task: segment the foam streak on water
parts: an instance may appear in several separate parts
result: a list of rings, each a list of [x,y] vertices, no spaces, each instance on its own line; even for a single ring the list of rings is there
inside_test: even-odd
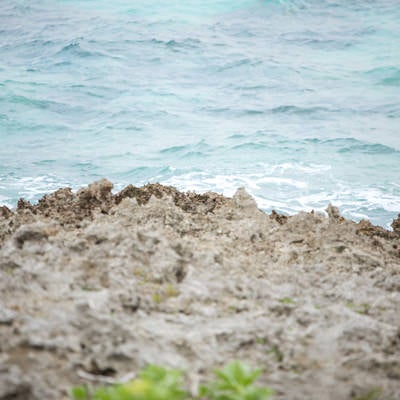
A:
[[[129,183],[140,184],[157,181],[190,190],[214,190],[230,195],[239,186],[245,186],[257,199],[260,207],[291,213],[306,209],[324,209],[329,201],[339,206],[348,218],[369,218],[375,223],[387,226],[400,210],[400,8],[396,0],[212,0],[162,1],[156,0],[89,0],[5,0],[0,3],[0,203],[14,205],[20,196],[33,200],[65,184],[77,188],[101,177],[107,177],[121,187]]]

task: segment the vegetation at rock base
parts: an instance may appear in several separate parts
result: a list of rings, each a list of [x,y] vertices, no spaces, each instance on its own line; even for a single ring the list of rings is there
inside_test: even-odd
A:
[[[193,397],[189,393],[184,387],[184,381],[182,372],[174,369],[169,369],[155,365],[151,365],[141,371],[136,379],[124,384],[122,384],[99,388],[93,391],[89,388],[82,386],[75,387],[71,391],[72,398],[76,400],[187,400],[197,398],[212,400],[267,400],[272,396],[273,392],[271,389],[257,386],[254,383],[261,373],[261,369],[254,369],[244,363],[237,361],[233,361],[223,368],[214,371],[216,378],[200,387],[198,395]]]
[[[262,400],[270,398],[273,392],[270,388],[260,387],[254,385],[255,380],[258,378],[262,371],[261,369],[253,369],[246,364],[237,361],[233,361],[220,370],[216,370],[215,372],[217,379],[209,384],[201,387],[200,390],[200,397],[212,400]]]

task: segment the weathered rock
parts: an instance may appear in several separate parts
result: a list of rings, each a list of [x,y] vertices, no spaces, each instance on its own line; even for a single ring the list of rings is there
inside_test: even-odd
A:
[[[397,218],[394,220],[393,221],[391,225],[393,229],[393,231],[399,235],[400,237],[400,213]]]
[[[9,309],[5,308],[0,305],[0,325],[4,324],[5,325],[11,325],[15,318],[16,314],[15,312]]]
[[[6,219],[12,216],[12,212],[8,207],[4,206],[0,206],[0,216],[4,218],[5,219]]]
[[[264,368],[263,382],[275,388],[277,400],[347,400],[367,395],[379,387],[382,399],[399,398],[400,320],[400,238],[397,219],[393,223],[393,233],[366,221],[355,223],[344,219],[334,206],[328,207],[328,217],[320,213],[302,213],[289,217],[273,213],[269,216],[257,209],[255,201],[241,188],[232,199],[212,193],[182,193],[171,187],[154,184],[138,188],[131,185],[113,196],[110,181],[102,180],[74,193],[68,187],[49,194],[34,205],[21,200],[16,211],[0,208],[0,399],[41,400],[45,398],[67,400],[70,386],[82,383],[116,381],[149,363],[163,364],[189,370],[188,378],[194,386],[205,373],[235,357]]]
[[[0,400],[29,400],[33,399],[32,394],[31,385],[26,379],[23,375],[19,368],[15,366],[0,366]]]
[[[49,234],[46,229],[46,225],[42,223],[38,223],[32,224],[25,225],[19,228],[15,233],[13,237],[16,246],[20,249],[22,249],[25,242],[34,241],[39,241],[44,240],[48,238]]]

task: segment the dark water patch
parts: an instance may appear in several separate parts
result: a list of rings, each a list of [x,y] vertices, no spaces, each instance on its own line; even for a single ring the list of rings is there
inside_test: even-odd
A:
[[[240,111],[239,114],[241,114],[249,116],[256,116],[265,114],[265,112],[264,110],[254,109],[245,109]]]
[[[331,109],[324,107],[302,107],[291,105],[283,105],[271,109],[270,111],[275,114],[290,114],[299,115],[323,113],[337,113],[341,111],[336,109]]]
[[[206,107],[202,107],[201,110],[209,113],[222,114],[231,113],[232,111],[233,110],[229,107],[212,107],[208,106]]]
[[[372,77],[377,85],[392,86],[400,86],[400,69],[396,67],[387,66],[383,66],[366,71],[364,74],[369,77]]]
[[[160,47],[174,51],[178,51],[190,49],[197,49],[201,47],[201,41],[197,39],[191,39],[191,38],[180,40],[173,39],[165,40],[154,38],[150,39],[132,41],[133,44],[139,44],[146,47],[149,45]]]
[[[239,85],[236,83],[227,86],[231,87],[236,90],[248,92],[246,91],[263,91],[268,90],[268,86],[264,85]]]
[[[85,91],[84,94],[88,96],[100,99],[103,99],[107,97],[103,95],[95,92],[93,91]]]
[[[244,58],[243,59],[237,60],[227,63],[222,66],[217,67],[217,72],[222,72],[238,68],[247,67],[252,67],[260,65],[264,64],[262,63],[264,62],[260,60],[256,60]]]
[[[71,43],[63,47],[58,53],[59,54],[72,53],[72,54],[86,57],[86,56],[90,56],[92,54],[90,52],[85,50],[81,48],[80,44],[76,42],[72,43]]]
[[[13,87],[14,90],[16,86],[17,87],[22,87],[22,88],[26,87],[30,88],[29,87],[37,88],[35,87],[44,87],[42,88],[48,87],[48,83],[31,81],[10,80],[5,80],[3,84],[0,84],[0,86],[8,86]]]
[[[301,31],[299,32],[290,32],[290,33],[281,35],[281,39],[287,43],[291,45],[302,46],[306,46],[310,48],[315,49],[329,51],[345,50],[357,43],[355,39],[350,40],[347,38],[333,37],[322,37],[321,32],[307,31]],[[331,32],[330,36],[333,34]]]
[[[13,138],[13,143],[24,143],[27,137],[33,136],[46,135],[50,133],[54,135],[54,132],[59,132],[61,131],[66,132],[70,129],[68,125],[62,124],[47,124],[35,123],[31,121],[24,121],[24,120],[6,116],[6,118],[2,120],[1,128],[3,129],[1,133],[2,138],[7,135]]]
[[[179,48],[183,48],[185,49],[189,48],[194,49],[199,49],[202,45],[202,44],[201,40],[193,38],[188,38],[180,41],[174,40],[170,40],[166,42],[166,46],[169,47],[175,48],[175,49]]]
[[[264,142],[246,142],[232,147],[232,149],[237,150],[260,150],[264,149],[269,146],[269,144]]]
[[[246,138],[247,136],[243,134],[235,134],[230,136],[226,139],[234,140]]]
[[[323,144],[327,144],[330,146],[342,146],[357,145],[361,143],[360,141],[354,138],[348,137],[346,138],[335,138],[324,140],[325,139],[312,138],[304,139],[307,141],[313,141],[314,143]]]
[[[96,112],[76,103],[69,102],[69,103],[59,101],[43,99],[21,94],[22,95],[6,96],[0,96],[0,105],[11,115],[17,115],[16,119],[20,120],[25,118],[25,112],[37,111],[44,114],[37,114],[48,117],[48,111],[57,115],[57,119],[60,119],[55,123],[65,125],[67,121],[75,123],[82,121],[96,114]],[[43,119],[40,124],[44,127],[51,128],[55,121],[46,123]],[[30,123],[34,126],[37,125],[32,118]],[[53,98],[57,96],[51,94]]]
[[[90,50],[86,48],[78,41],[73,42],[66,45],[60,50],[56,53],[56,56],[63,56],[85,58],[104,58],[111,59],[113,58],[120,59],[119,57],[115,57],[111,55],[107,54],[103,51],[95,50]]]
[[[13,95],[15,96],[0,97],[0,103],[6,103],[29,106],[34,108],[45,109],[51,109],[61,111],[65,108],[65,104],[47,100],[38,99],[30,98],[25,96],[19,95]]]
[[[185,159],[193,159],[197,160],[200,158],[205,158],[209,155],[203,152],[197,151],[190,151],[183,155],[184,160]]]
[[[38,166],[46,166],[53,165],[59,162],[59,160],[51,159],[46,159],[42,160],[33,162],[33,165]]]
[[[330,149],[334,149],[338,153],[342,153],[357,154],[361,153],[368,154],[377,154],[375,155],[383,154],[400,154],[400,150],[394,148],[383,144],[377,143],[370,143],[361,141],[354,138],[335,138],[326,140],[317,138],[307,138],[302,140],[303,143],[307,143],[320,148]]]
[[[99,157],[99,160],[103,161],[116,160],[120,160],[124,158],[133,158],[136,154],[132,153],[134,152],[126,151],[128,152],[123,152],[115,154],[110,154],[102,156]]]
[[[195,143],[185,145],[175,146],[170,147],[160,150],[159,153],[164,155],[177,156],[184,158],[194,158],[198,157],[200,159],[208,154],[208,152],[215,150],[219,147],[217,146],[213,146],[202,140],[202,141]]]
[[[180,153],[188,148],[188,146],[174,146],[167,148],[160,151],[161,154],[173,154]]]
[[[386,117],[391,118],[396,118],[400,117],[400,105],[399,105],[395,103],[391,103],[387,104],[384,104],[375,110],[376,112],[386,116]]]
[[[54,67],[61,68],[68,68],[72,66],[73,64],[73,62],[71,61],[59,61],[61,62],[57,62],[53,64]]]
[[[143,132],[144,128],[140,126],[134,125],[132,121],[128,120],[119,120],[121,121],[116,121],[111,124],[107,124],[105,127],[107,131],[114,132],[115,135],[115,130],[120,130],[120,134],[122,138],[125,136],[124,132],[131,132],[133,135],[140,132]]]
[[[323,40],[321,39],[307,39],[302,41],[302,44],[318,49],[322,49],[335,51],[339,49],[346,49],[357,44],[353,41],[340,40],[328,39]]]
[[[340,153],[354,153],[377,154],[389,154],[400,153],[399,151],[391,147],[380,144],[357,144],[359,145],[355,145],[343,148],[337,151]]]
[[[390,86],[400,86],[400,70],[398,70],[392,75],[388,77],[381,80],[381,84],[383,85]]]

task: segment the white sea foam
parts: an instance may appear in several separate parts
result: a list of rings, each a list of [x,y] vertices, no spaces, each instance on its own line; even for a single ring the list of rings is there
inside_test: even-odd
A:
[[[340,208],[345,217],[357,220],[367,219],[375,213],[379,213],[383,210],[394,217],[400,210],[400,196],[396,194],[387,194],[381,188],[352,187],[341,182],[332,185],[331,190],[318,190],[315,186],[315,182],[307,182],[279,176],[262,176],[262,174],[218,175],[213,176],[209,174],[200,172],[194,172],[172,177],[162,182],[176,187],[182,190],[193,190],[198,192],[215,191],[231,197],[239,187],[244,187],[256,200],[259,207],[266,211],[276,210],[288,214],[292,214],[302,211],[314,211],[325,212],[327,205],[332,204]],[[286,188],[283,193],[279,192],[278,188]],[[390,228],[390,222],[386,222],[385,226]],[[379,223],[379,219],[372,219],[375,223]],[[315,168],[311,168],[311,174]]]
[[[45,194],[50,193],[62,187],[70,186],[69,182],[54,175],[43,175],[41,176],[33,177],[25,176],[20,178],[12,177],[8,178],[6,182],[7,184],[6,186],[8,191],[12,193],[17,193],[17,198],[22,197],[29,201],[34,201],[36,200]],[[10,205],[10,198],[5,198],[5,201]]]
[[[331,165],[323,164],[314,164],[312,163],[308,165],[298,162],[294,163],[284,163],[270,166],[271,172],[278,173],[286,173],[291,171],[300,172],[310,175],[322,174],[332,169]]]
[[[383,224],[390,229],[391,218],[395,217],[400,210],[400,197],[397,192],[387,193],[384,189],[377,187],[352,187],[340,181],[332,185],[331,190],[318,190],[312,180],[307,182],[280,176],[264,176],[260,173],[215,175],[209,173],[196,171],[170,177],[163,180],[161,175],[150,181],[159,181],[164,184],[174,186],[183,191],[195,191],[199,193],[214,191],[231,197],[239,187],[244,187],[255,199],[259,207],[267,212],[274,210],[288,214],[312,210],[324,212],[329,203],[339,207],[344,216],[355,220],[370,219],[375,223],[382,223],[379,215],[384,212],[388,219]],[[10,190],[10,187],[21,196],[31,201],[35,201],[44,194],[49,193],[61,187],[70,186],[69,183],[52,175],[44,175],[36,177],[25,176],[19,179],[2,179],[0,187],[0,204],[15,207],[16,199],[4,196],[5,189]],[[119,181],[114,186],[114,193],[120,190],[129,182]],[[139,186],[148,182],[136,182],[134,184]],[[79,185],[72,185],[73,189],[78,189]]]
[[[400,199],[398,195],[394,195],[388,194],[379,189],[373,188],[367,188],[367,189],[356,191],[355,194],[357,197],[365,199],[366,207],[367,209],[371,209],[377,207],[383,208],[385,210],[391,212],[400,212]]]
[[[295,188],[305,188],[309,185],[304,181],[300,181],[288,178],[274,177],[273,176],[267,177],[260,175],[262,174],[234,175],[219,175],[211,176],[205,173],[190,173],[172,177],[162,182],[165,184],[175,186],[182,190],[193,190],[203,192],[212,190],[223,194],[227,196],[232,196],[239,187],[244,187],[251,193],[255,191],[260,190],[262,185],[269,184],[271,187],[271,191],[274,186],[286,185]]]
[[[11,203],[8,198],[1,196],[0,197],[0,206],[8,206],[6,207],[11,208],[13,207]]]

